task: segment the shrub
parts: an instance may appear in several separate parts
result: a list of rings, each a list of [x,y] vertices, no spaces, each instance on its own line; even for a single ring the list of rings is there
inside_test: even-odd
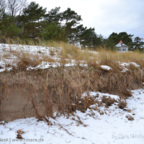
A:
[[[124,109],[127,105],[126,101],[122,100],[120,100],[118,106],[120,109]]]
[[[26,70],[28,66],[35,67],[40,64],[41,61],[40,60],[38,56],[36,55],[32,55],[28,53],[22,52],[21,55],[16,54],[19,60],[19,62],[17,64],[17,68],[21,70]]]
[[[115,103],[116,102],[118,101],[110,97],[103,96],[102,98],[102,102],[105,103],[105,106],[108,107]]]

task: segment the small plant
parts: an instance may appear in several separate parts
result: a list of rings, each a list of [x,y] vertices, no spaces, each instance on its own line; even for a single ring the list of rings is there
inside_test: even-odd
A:
[[[41,60],[40,60],[38,55],[33,55],[23,51],[21,51],[21,53],[15,51],[15,52],[12,54],[18,58],[17,68],[21,70],[26,70],[28,66],[30,66],[35,67],[41,63]]]
[[[127,104],[126,101],[122,100],[120,100],[118,106],[121,110],[122,109],[126,108]]]
[[[128,89],[123,89],[123,94],[125,98],[128,98],[132,96],[132,95],[131,91],[127,90]]]
[[[19,130],[17,130],[17,137],[15,138],[19,139],[23,139],[22,134],[26,133],[21,129]]]
[[[115,103],[116,102],[118,101],[110,97],[103,96],[102,98],[102,102],[105,103],[105,106],[108,107]]]
[[[23,57],[24,58],[21,58],[17,65],[18,69],[23,70],[27,70],[25,69],[29,66],[36,67],[39,63],[39,61],[30,59],[31,58],[27,58]]]
[[[86,108],[90,108],[88,107],[94,104],[95,104],[94,98],[92,97],[87,97],[89,96],[82,98],[79,102],[78,104],[77,102],[77,105],[78,109],[82,111],[83,112],[84,112],[88,109]]]

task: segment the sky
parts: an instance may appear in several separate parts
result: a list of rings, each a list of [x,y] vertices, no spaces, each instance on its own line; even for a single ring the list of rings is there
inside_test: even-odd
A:
[[[61,11],[68,9],[66,8],[70,8],[75,11],[79,15],[81,15],[82,19],[83,19],[81,23],[85,26],[95,28],[95,32],[99,35],[100,34],[106,38],[113,32],[119,33],[120,32],[126,32],[130,34],[134,35],[134,37],[138,36],[144,39],[144,0],[32,0],[38,3],[49,11],[53,8],[57,7],[61,7]],[[32,1],[30,0],[29,0],[30,3]]]

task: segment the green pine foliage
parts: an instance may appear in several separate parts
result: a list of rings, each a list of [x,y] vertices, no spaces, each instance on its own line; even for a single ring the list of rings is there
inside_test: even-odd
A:
[[[65,33],[65,29],[62,29],[61,26],[55,23],[51,23],[49,24],[45,27],[43,28],[41,33],[42,39],[47,40],[63,41],[66,41]]]
[[[0,41],[2,41],[1,38],[18,38],[22,41],[32,40],[35,41],[38,39],[40,40],[53,41],[66,41],[73,44],[78,43],[80,44],[82,48],[89,48],[96,49],[100,47],[108,49],[115,50],[115,45],[121,40],[126,44],[133,50],[137,49],[142,50],[142,48],[144,44],[141,38],[137,37],[132,41],[132,35],[125,32],[115,33],[113,32],[109,37],[104,39],[102,35],[97,35],[94,28],[88,28],[82,25],[81,23],[82,19],[81,16],[76,13],[76,12],[69,8],[62,12],[60,11],[60,7],[56,7],[48,12],[46,8],[44,8],[35,2],[30,3],[24,8],[22,10],[19,14],[20,15],[12,15],[5,12],[8,11],[8,7],[5,2],[5,0],[1,0],[0,7]],[[20,0],[16,0],[17,2]]]
[[[0,20],[0,35],[7,38],[12,38],[20,36],[23,32],[23,27],[19,28],[16,24],[16,20],[10,16],[8,15],[4,15],[3,19],[2,20],[1,22]]]

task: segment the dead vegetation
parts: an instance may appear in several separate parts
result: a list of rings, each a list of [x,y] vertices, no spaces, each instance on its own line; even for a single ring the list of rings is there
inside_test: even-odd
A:
[[[118,106],[121,110],[122,109],[126,108],[127,102],[126,104],[126,100],[120,100]]]
[[[104,103],[107,108],[116,102],[117,102],[120,109],[124,109],[126,106],[126,101],[117,101],[109,97],[103,96],[102,101],[97,101],[93,98],[88,96],[83,98],[81,97],[84,92],[93,91],[97,91],[105,93],[116,94],[120,96],[120,98],[125,100],[132,95],[130,90],[139,88],[143,87],[142,82],[144,82],[144,55],[140,53],[133,52],[129,53],[120,53],[109,51],[103,50],[99,50],[98,53],[90,52],[87,50],[82,50],[78,48],[68,44],[60,42],[59,44],[53,42],[42,44],[48,47],[48,46],[55,47],[62,50],[58,54],[59,60],[57,61],[51,57],[55,56],[55,52],[51,49],[50,52],[50,56],[43,55],[43,54],[39,49],[38,54],[33,55],[27,52],[21,51],[20,52],[14,51],[10,51],[13,55],[17,57],[17,66],[14,66],[12,71],[9,72],[7,71],[0,73],[0,96],[2,107],[6,106],[2,103],[7,99],[8,100],[14,95],[24,97],[24,101],[27,103],[22,103],[19,109],[21,112],[21,118],[25,115],[35,116],[40,119],[46,116],[49,117],[53,117],[53,113],[58,111],[63,114],[67,113],[71,113],[77,110],[84,112],[92,105],[96,103],[100,106]],[[26,69],[29,67],[35,67],[42,63],[42,61],[53,63],[58,62],[62,66],[54,68],[50,68],[45,70],[40,69],[27,71]],[[141,66],[137,67],[131,64],[127,67],[128,71],[122,73],[123,67],[119,63],[122,62],[135,62]],[[76,66],[70,67],[65,67],[65,64],[72,60],[75,60]],[[99,67],[102,65],[106,65],[111,67],[113,69],[110,71],[105,71]],[[87,67],[79,66],[82,62],[87,65]],[[11,100],[13,104],[18,104],[17,100]],[[33,112],[29,115],[29,110]],[[5,55],[5,57],[9,57],[9,55]],[[7,67],[11,67],[8,64]],[[0,112],[0,118],[2,115]],[[41,53],[42,57],[39,56]],[[32,107],[31,109],[28,107]]]
[[[19,130],[17,130],[17,137],[15,138],[19,139],[23,139],[22,134],[26,133],[21,129]]]
[[[97,103],[94,98],[88,96],[84,98],[81,97],[84,92],[93,91],[99,91],[105,93],[116,94],[120,96],[120,99],[127,99],[131,94],[129,90],[138,88],[142,87],[142,83],[144,80],[144,73],[140,70],[135,70],[134,72],[126,73],[109,72],[105,72],[99,69],[92,69],[81,67],[69,67],[65,68],[61,67],[55,68],[51,68],[44,70],[12,71],[0,74],[0,98],[2,103],[1,107],[5,107],[9,100],[10,102],[11,100],[11,105],[9,104],[9,111],[13,110],[13,114],[18,110],[22,115],[18,117],[24,117],[28,115],[31,116],[35,116],[40,119],[46,116],[49,117],[53,117],[53,112],[59,112],[64,114],[73,112],[76,110],[80,110],[84,112],[93,104]],[[105,102],[105,106],[108,107],[115,103],[116,100],[106,97],[102,97],[102,103],[99,102],[99,106],[100,105]],[[123,109],[127,106],[123,101],[119,101],[119,108]],[[11,106],[12,105],[17,105],[16,110],[12,109]],[[19,101],[15,98],[19,96]],[[3,117],[2,113],[5,113],[1,111],[1,117]],[[21,103],[20,106],[16,104]]]
[[[54,41],[49,42],[39,41],[36,44],[31,41],[28,41],[28,45],[33,45],[37,46],[41,45],[48,49],[49,53],[49,55],[45,55],[41,50],[41,49],[37,51],[37,54],[30,54],[29,52],[25,52],[23,48],[23,45],[18,45],[17,49],[13,50],[9,44],[9,48],[10,47],[8,52],[3,55],[3,59],[10,59],[11,54],[19,59],[18,60],[18,67],[22,67],[23,71],[27,65],[36,66],[42,62],[43,61],[50,62],[50,63],[54,62],[58,62],[59,64],[63,66],[73,60],[74,60],[76,65],[80,67],[80,64],[87,64],[89,68],[99,69],[101,65],[106,65],[111,67],[113,71],[118,73],[122,71],[124,69],[123,68],[120,64],[120,63],[125,62],[129,63],[130,62],[134,62],[140,66],[141,67],[137,67],[131,63],[127,68],[131,70],[136,70],[140,68],[143,69],[144,67],[144,54],[139,52],[135,52],[119,53],[115,51],[106,50],[102,48],[97,48],[97,51],[90,51],[87,49],[83,50],[72,45],[67,43],[61,42],[52,42]],[[20,40],[8,40],[7,39],[8,43],[12,43],[12,44]],[[55,55],[58,59],[57,60],[53,58]],[[27,44],[27,43],[23,43],[23,44]]]
[[[118,102],[116,100],[110,97],[103,96],[102,98],[102,102],[105,103],[105,106],[108,107],[115,103],[116,102]]]
[[[36,59],[33,59],[29,57],[19,57],[19,62],[17,64],[17,68],[20,70],[26,70],[29,66],[34,67],[38,66],[40,63],[40,61]]]

